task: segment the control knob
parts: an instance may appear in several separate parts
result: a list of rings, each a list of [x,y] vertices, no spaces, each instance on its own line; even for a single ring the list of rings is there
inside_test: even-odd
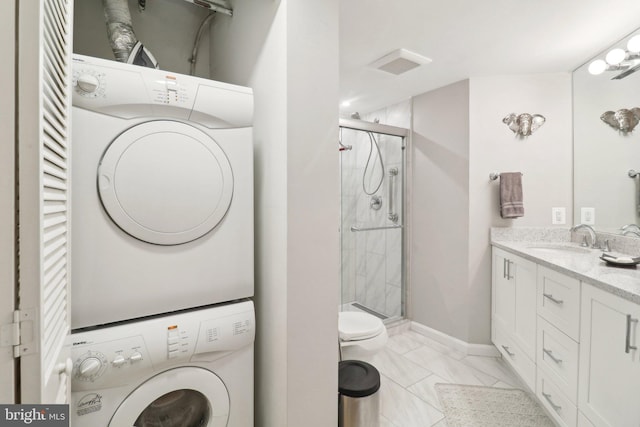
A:
[[[102,367],[102,362],[99,358],[95,357],[89,357],[84,360],[81,363],[78,370],[78,374],[80,377],[89,378],[95,375],[99,372]]]
[[[133,352],[135,353],[131,354],[130,358],[129,358],[132,363],[135,362],[141,361],[143,358],[142,354],[139,352]]]
[[[112,362],[112,365],[115,367],[119,367],[123,366],[126,362],[126,359],[121,355],[117,355]]]
[[[77,82],[78,86],[83,92],[88,93],[92,93],[96,91],[99,86],[100,82],[99,82],[98,78],[90,74],[82,74],[78,77]]]

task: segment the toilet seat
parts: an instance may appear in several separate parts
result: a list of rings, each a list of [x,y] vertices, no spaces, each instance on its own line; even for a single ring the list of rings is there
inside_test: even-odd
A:
[[[340,312],[338,325],[339,333],[339,337],[341,341],[357,341],[369,339],[378,336],[386,329],[381,319],[370,314],[362,312]]]

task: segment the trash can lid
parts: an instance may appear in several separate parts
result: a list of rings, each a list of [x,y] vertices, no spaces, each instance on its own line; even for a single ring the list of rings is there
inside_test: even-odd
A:
[[[364,397],[372,395],[380,389],[380,375],[377,369],[372,365],[363,361],[355,360],[347,360],[339,362],[339,391],[341,395],[352,397]]]

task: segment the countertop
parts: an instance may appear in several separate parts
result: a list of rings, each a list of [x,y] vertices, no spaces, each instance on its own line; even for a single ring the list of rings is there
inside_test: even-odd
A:
[[[500,239],[492,236],[491,245],[513,253],[521,257],[562,273],[633,302],[640,305],[640,267],[622,267],[612,266],[600,259],[603,251],[598,249],[584,248],[578,244],[567,240],[561,241],[546,241],[537,239],[517,241]],[[609,252],[615,256],[628,256],[630,255],[617,252]],[[569,250],[555,250],[552,248],[563,248],[564,246]]]

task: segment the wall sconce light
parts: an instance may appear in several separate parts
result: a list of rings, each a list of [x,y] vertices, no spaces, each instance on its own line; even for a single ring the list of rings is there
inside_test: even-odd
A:
[[[640,108],[635,108],[629,109],[620,109],[615,112],[611,111],[607,111],[600,116],[601,120],[608,124],[615,129],[623,133],[632,132],[635,127],[640,121]]]
[[[621,79],[636,71],[640,66],[640,34],[634,36],[628,40],[626,50],[621,48],[616,48],[611,50],[606,54],[605,59],[597,59],[590,63],[588,70],[592,75],[599,75],[606,71],[623,71],[611,79]]]
[[[503,118],[503,123],[507,124],[510,129],[518,136],[528,136],[530,135],[544,124],[546,120],[542,115],[525,113],[518,115],[512,113]]]

